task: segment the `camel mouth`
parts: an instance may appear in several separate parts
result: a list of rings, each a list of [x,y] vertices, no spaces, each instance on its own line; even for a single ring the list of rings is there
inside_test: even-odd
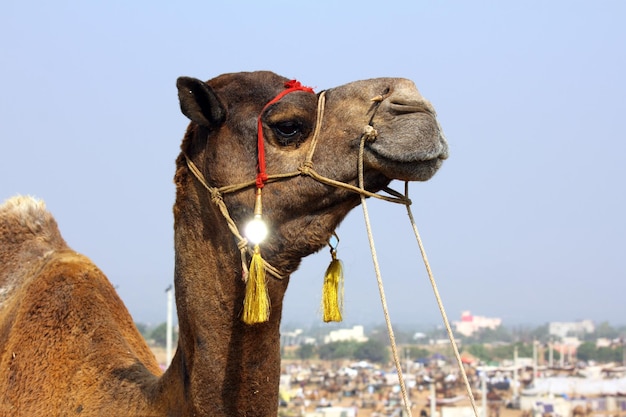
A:
[[[404,104],[400,105],[391,104],[390,108],[394,110],[396,116],[391,123],[385,123],[375,126],[378,134],[375,139],[366,144],[365,160],[370,167],[380,172],[388,178],[410,181],[425,181],[433,177],[442,164],[449,156],[448,144],[442,130],[433,113],[420,111],[415,111],[415,107]]]
[[[366,165],[382,174],[390,180],[417,181],[426,181],[432,178],[442,165],[444,160],[448,158],[447,148],[437,155],[429,158],[423,157],[412,159],[398,158],[394,156],[390,156],[377,152],[369,146],[364,156]]]

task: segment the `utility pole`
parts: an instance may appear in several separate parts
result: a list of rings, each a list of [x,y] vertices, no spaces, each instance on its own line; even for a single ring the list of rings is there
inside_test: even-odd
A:
[[[518,401],[519,400],[518,395],[519,397],[518,376],[518,346],[515,346],[514,349],[513,370],[513,393],[514,401]]]
[[[533,357],[532,356],[533,370],[533,377],[532,382],[533,380],[533,386],[537,387],[536,383],[537,377],[537,340],[533,340],[533,349],[532,353]]]
[[[431,380],[429,385],[430,391],[430,417],[436,417],[436,407],[437,409],[436,400],[437,402],[436,396],[436,392],[435,381]]]
[[[170,366],[169,365],[172,359],[172,352],[173,330],[173,287],[171,284],[166,288],[167,300],[167,307],[166,330],[166,366]]]
[[[626,336],[623,336],[621,339],[622,347],[623,353],[622,351],[622,356],[623,366],[626,366]]]
[[[552,368],[553,368],[553,341],[551,336],[549,343],[549,367]]]
[[[487,386],[486,382],[487,376],[486,371],[481,372],[481,399],[482,411],[481,416],[483,417],[487,417]]]

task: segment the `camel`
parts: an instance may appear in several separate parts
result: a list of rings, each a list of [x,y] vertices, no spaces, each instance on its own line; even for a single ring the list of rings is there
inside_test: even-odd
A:
[[[190,119],[175,166],[176,197],[174,206],[175,288],[180,340],[169,368],[162,372],[128,312],[103,272],[86,257],[72,250],[63,239],[54,220],[42,201],[27,197],[12,197],[0,209],[0,416],[277,416],[280,369],[279,327],[283,300],[291,274],[297,269],[302,258],[323,248],[348,212],[360,204],[357,169],[361,159],[363,188],[374,194],[394,180],[423,181],[430,179],[448,156],[448,147],[431,105],[408,79],[384,78],[358,81],[317,93],[270,71],[224,74],[206,82],[190,77],[180,77],[177,82],[181,112]],[[252,244],[237,234],[254,215],[261,185],[263,217],[270,233],[259,247],[268,270],[265,281],[271,305],[268,319],[251,325],[241,320]],[[292,172],[298,173],[277,179],[273,175]],[[227,192],[229,185],[242,185]]]
[[[486,397],[488,404],[488,411],[489,417],[499,417],[503,401],[502,398],[495,389],[490,389],[487,394]]]
[[[571,413],[572,417],[587,417],[593,414],[593,408],[591,404],[592,403],[587,403],[587,404],[583,406],[584,405],[579,404],[572,408]]]

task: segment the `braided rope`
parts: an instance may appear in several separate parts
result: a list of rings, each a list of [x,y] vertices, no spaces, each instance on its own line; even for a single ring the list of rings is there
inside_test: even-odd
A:
[[[478,417],[478,411],[468,378],[460,356],[459,350],[457,345],[438,290],[425,250],[410,207],[406,206],[409,219],[417,241],[434,294],[450,341],[452,346],[456,361],[461,373],[464,384],[475,416]],[[408,182],[405,182],[405,195],[408,195]]]
[[[408,396],[402,372],[394,334],[386,300],[382,278],[376,252],[365,196],[361,195],[361,203],[371,252],[382,306],[391,349],[392,357],[399,380],[403,403],[406,412],[408,417],[412,417]],[[360,188],[364,188],[363,161],[365,138],[363,134],[359,149],[358,179]]]

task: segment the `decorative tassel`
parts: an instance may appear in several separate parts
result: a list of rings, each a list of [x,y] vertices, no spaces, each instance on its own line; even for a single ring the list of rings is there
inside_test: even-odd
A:
[[[342,322],[343,298],[343,286],[344,282],[343,271],[341,261],[337,259],[335,248],[331,247],[331,253],[332,259],[330,264],[326,271],[323,286],[323,318],[324,322]]]
[[[265,269],[258,245],[255,245],[251,262],[244,301],[243,320],[246,324],[253,324],[265,322],[269,320],[270,306],[270,300],[267,289]]]

